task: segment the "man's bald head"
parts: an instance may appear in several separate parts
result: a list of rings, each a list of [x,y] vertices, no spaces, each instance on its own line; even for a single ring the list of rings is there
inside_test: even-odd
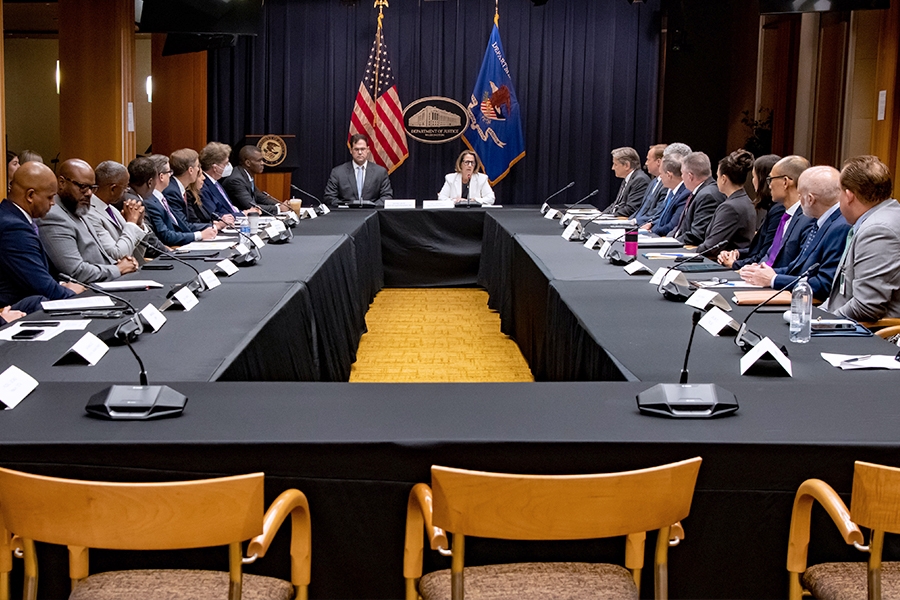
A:
[[[56,194],[58,189],[57,179],[52,170],[44,164],[39,162],[28,162],[21,165],[15,173],[12,180],[9,200],[17,205],[34,218],[41,218],[48,212],[53,203],[53,198]]]
[[[59,188],[58,195],[63,206],[71,213],[79,217],[84,216],[89,211],[93,192],[97,189],[94,170],[88,163],[80,159],[69,159],[60,165],[58,182]]]
[[[801,205],[805,215],[814,218],[819,218],[830,208],[838,202],[842,190],[839,171],[831,166],[815,166],[807,169],[799,176],[798,185]]]

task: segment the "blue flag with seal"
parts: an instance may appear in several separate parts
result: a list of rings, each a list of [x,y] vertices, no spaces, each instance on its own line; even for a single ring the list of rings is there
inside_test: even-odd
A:
[[[491,185],[495,184],[504,178],[515,163],[525,156],[525,147],[520,108],[514,89],[502,44],[496,19],[480,71],[467,107],[470,121],[464,136],[465,144],[480,157]]]

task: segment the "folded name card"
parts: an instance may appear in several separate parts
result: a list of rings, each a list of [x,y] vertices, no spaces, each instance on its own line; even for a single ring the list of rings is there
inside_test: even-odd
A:
[[[93,366],[110,350],[106,344],[91,332],[86,332],[79,341],[69,348],[63,356],[53,364],[54,366],[72,364],[77,364]]]
[[[713,305],[700,320],[698,323],[702,328],[714,336],[718,336],[723,334],[730,335],[736,334],[740,326],[735,320],[717,307]]]
[[[692,294],[685,303],[690,306],[700,309],[705,309],[708,305],[713,305],[725,311],[731,311],[732,309],[729,303],[721,295],[714,291],[707,289],[700,289]]]
[[[221,285],[220,281],[213,272],[212,270],[208,269],[200,272],[199,276],[205,285],[207,289],[213,289]]]
[[[645,265],[639,261],[635,260],[628,264],[623,267],[623,268],[628,275],[644,274],[650,275],[654,272]]]
[[[757,372],[762,373],[760,368],[759,361],[765,358],[771,359],[775,361],[776,369],[780,372],[786,373],[788,376],[792,376],[792,365],[790,360],[774,342],[766,336],[741,358],[740,363],[740,367],[741,375]],[[768,372],[769,368],[764,371]]]
[[[544,218],[550,220],[552,220],[560,217],[561,215],[560,211],[550,208],[550,210],[549,208],[545,214],[544,212]]]
[[[3,372],[0,376],[0,407],[4,410],[10,410],[14,408],[38,386],[38,382],[25,372],[14,365],[12,365]]]
[[[166,318],[156,307],[149,303],[146,307],[139,312],[141,321],[155,333],[165,324]]]
[[[416,209],[416,203],[415,199],[389,199],[384,201],[384,209]]]
[[[446,209],[455,207],[455,202],[452,200],[424,200],[423,203],[423,209],[429,210],[432,209]]]
[[[229,277],[238,272],[239,268],[229,259],[225,259],[215,264],[216,269],[222,274]]]
[[[584,243],[584,247],[592,250],[596,245],[600,238],[600,234],[591,234],[588,238],[586,242]]]

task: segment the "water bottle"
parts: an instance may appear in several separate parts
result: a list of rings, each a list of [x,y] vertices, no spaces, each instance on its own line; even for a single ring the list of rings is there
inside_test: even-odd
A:
[[[790,341],[796,343],[806,343],[810,341],[813,296],[811,288],[807,281],[807,277],[802,277],[793,289],[791,304]]]

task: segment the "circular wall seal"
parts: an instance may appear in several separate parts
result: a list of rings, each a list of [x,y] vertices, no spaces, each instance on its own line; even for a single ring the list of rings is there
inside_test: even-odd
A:
[[[417,100],[407,105],[403,114],[405,127],[407,135],[420,142],[432,144],[438,144],[450,142],[460,137],[465,131],[469,123],[468,112],[462,104],[452,99],[444,97],[426,97]]]
[[[265,135],[258,140],[257,147],[261,151],[265,165],[269,167],[273,167],[282,163],[285,159],[287,155],[287,146],[283,138],[277,135]]]

